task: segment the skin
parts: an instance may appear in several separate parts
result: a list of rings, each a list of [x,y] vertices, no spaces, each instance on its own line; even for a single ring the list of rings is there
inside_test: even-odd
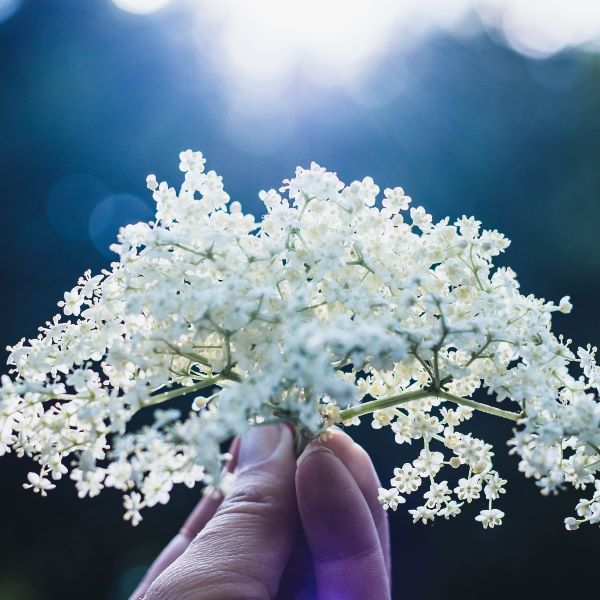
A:
[[[180,531],[155,561],[130,600],[312,600],[385,600],[390,598],[390,565],[389,538],[386,514],[377,500],[378,479],[368,454],[339,430],[325,443],[311,442],[296,462],[291,431],[284,426],[256,427],[233,443],[231,450],[233,457],[227,468],[235,469],[236,479],[233,488],[222,501],[204,498],[191,514]]]

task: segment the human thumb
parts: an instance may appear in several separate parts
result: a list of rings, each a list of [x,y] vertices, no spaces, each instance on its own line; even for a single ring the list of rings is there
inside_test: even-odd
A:
[[[180,557],[156,579],[146,594],[143,600],[214,600],[271,599],[276,595],[282,573],[290,555],[298,524],[294,482],[296,466],[291,432],[286,426],[256,426],[242,436],[234,485],[213,517]]]

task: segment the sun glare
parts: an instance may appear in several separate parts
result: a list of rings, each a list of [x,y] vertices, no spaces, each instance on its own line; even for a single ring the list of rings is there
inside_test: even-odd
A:
[[[139,14],[147,14],[155,12],[165,7],[172,0],[112,0],[116,6],[128,12]]]

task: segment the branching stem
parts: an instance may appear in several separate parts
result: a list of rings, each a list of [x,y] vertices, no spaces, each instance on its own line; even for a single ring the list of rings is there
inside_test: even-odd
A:
[[[343,421],[346,421],[362,415],[371,413],[377,410],[381,410],[387,408],[400,405],[410,401],[422,399],[433,395],[431,390],[423,389],[403,393],[389,397],[375,400],[359,404],[341,411],[340,415]]]
[[[432,395],[446,399],[460,405],[468,406],[469,407],[482,412],[510,420],[515,421],[519,420],[524,416],[520,413],[517,413],[500,409],[499,408],[475,401],[469,398],[463,398],[441,390],[432,394]]]
[[[415,400],[423,399],[429,397],[437,397],[446,399],[460,405],[467,406],[476,410],[513,421],[517,421],[522,418],[522,414],[504,410],[466,398],[459,397],[442,390],[427,389],[404,392],[404,393],[359,404],[341,411],[340,414],[342,421],[348,421],[356,417],[394,406],[397,406]]]
[[[147,402],[143,405],[150,406],[162,403],[177,397],[179,397],[214,385],[226,378],[221,374],[212,377],[203,379],[197,383],[189,386],[183,386],[173,390],[149,397]]]

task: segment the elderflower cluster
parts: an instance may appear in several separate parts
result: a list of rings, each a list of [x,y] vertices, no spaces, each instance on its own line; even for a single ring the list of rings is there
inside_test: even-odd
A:
[[[184,182],[179,191],[150,175],[146,181],[156,203],[156,220],[123,227],[113,248],[119,259],[99,275],[85,273],[59,304],[63,312],[39,328],[39,335],[9,348],[10,375],[2,376],[0,391],[0,455],[11,451],[37,461],[40,469],[29,474],[25,486],[44,495],[65,475],[73,480],[80,496],[95,496],[108,486],[124,492],[125,519],[138,524],[141,509],[168,502],[174,484],[205,483],[211,491],[223,487],[221,443],[253,426],[286,421],[294,423],[300,440],[326,435],[333,423],[351,426],[370,413],[375,429],[388,429],[397,444],[414,448],[411,459],[395,469],[389,488],[380,489],[380,502],[393,510],[410,494],[422,494],[422,504],[409,511],[415,523],[455,517],[472,502],[480,508],[476,518],[485,528],[499,525],[505,515],[495,504],[505,491],[506,480],[494,469],[492,446],[469,431],[468,422],[477,410],[515,422],[511,450],[520,456],[520,471],[533,478],[545,495],[570,485],[579,490],[594,488],[593,496],[577,503],[577,516],[566,519],[567,529],[600,521],[600,404],[600,372],[593,347],[570,350],[570,342],[551,333],[551,313],[571,311],[568,296],[557,304],[522,293],[511,268],[493,268],[492,260],[507,248],[509,241],[497,231],[483,230],[473,217],[436,222],[399,187],[382,191],[369,176],[347,185],[318,165],[300,169],[279,189],[259,193],[267,212],[259,222],[229,198],[217,173],[206,170],[203,154],[189,150],[180,154]],[[472,398],[480,389],[488,391],[487,403]]]

